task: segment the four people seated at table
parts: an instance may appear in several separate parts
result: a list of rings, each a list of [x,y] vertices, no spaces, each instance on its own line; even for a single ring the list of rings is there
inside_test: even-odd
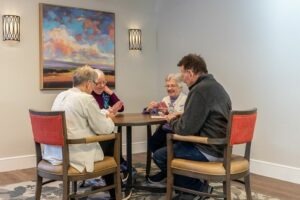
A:
[[[150,102],[148,107],[144,109],[144,113],[159,114],[165,115],[168,123],[158,127],[154,134],[150,140],[150,148],[153,153],[153,160],[161,171],[159,173],[149,177],[149,181],[154,183],[161,182],[166,178],[167,172],[167,159],[166,134],[171,132],[182,135],[197,135],[212,138],[222,138],[226,136],[226,128],[231,107],[231,101],[229,96],[221,84],[217,82],[211,74],[208,74],[206,64],[201,56],[194,54],[188,54],[181,59],[178,64],[181,74],[169,74],[166,79],[166,87],[168,96],[164,97],[161,102]],[[105,77],[102,71],[93,69],[87,65],[76,70],[73,77],[73,81],[74,87],[59,94],[53,103],[52,110],[64,110],[66,114],[66,119],[68,130],[68,137],[73,138],[78,138],[99,133],[106,134],[112,133],[115,127],[113,122],[110,117],[118,112],[124,110],[124,105],[114,93],[114,92],[107,87]],[[70,165],[80,171],[93,171],[93,162],[103,159],[103,152],[111,154],[112,149],[109,145],[94,143],[95,144],[70,146]],[[198,145],[182,142],[178,142],[174,144],[174,151],[175,157],[191,159],[191,160],[212,161],[222,159],[222,147],[210,145]],[[183,176],[175,176],[175,185],[207,192],[211,192],[212,188],[207,183],[200,180]],[[57,147],[49,145],[45,147],[44,158],[53,164],[57,164],[61,163],[61,150]],[[189,92],[188,96],[182,93],[182,78],[189,88]],[[103,177],[108,184],[113,181],[112,175],[107,177]],[[113,191],[109,192],[114,195]]]

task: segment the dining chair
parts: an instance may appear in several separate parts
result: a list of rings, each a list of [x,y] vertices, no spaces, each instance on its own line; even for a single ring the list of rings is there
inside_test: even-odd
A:
[[[172,191],[175,190],[205,197],[209,197],[231,199],[231,180],[237,180],[242,181],[245,185],[247,200],[251,200],[250,173],[250,155],[251,143],[253,136],[257,115],[257,108],[247,110],[231,111],[227,127],[226,137],[216,139],[198,136],[184,136],[176,134],[168,134],[167,139],[168,156],[167,169],[167,194],[166,199],[169,200],[172,198]],[[217,162],[205,162],[175,158],[173,150],[173,142],[178,141],[212,145],[220,145],[224,146],[223,161]],[[207,181],[210,182],[222,182],[223,188],[223,194],[212,194],[188,189],[174,185],[174,175],[180,175]],[[245,150],[243,155],[233,155],[232,153],[233,147],[240,144],[245,144]]]
[[[95,193],[109,190],[115,188],[115,194],[117,200],[121,199],[120,169],[119,170],[120,162],[120,153],[119,155],[120,147],[119,134],[115,133],[109,134],[98,135],[77,139],[67,139],[67,131],[66,120],[64,111],[37,111],[29,109],[29,111],[31,122],[33,137],[35,143],[36,157],[36,176],[37,174],[35,197],[38,200],[41,198],[42,187],[43,185],[53,181],[62,181],[62,199],[64,200],[85,197]],[[114,156],[105,156],[103,160],[94,163],[94,172],[86,172],[86,170],[80,172],[71,166],[70,167],[69,152],[69,145],[80,144],[88,144],[103,141],[114,140]],[[77,192],[77,181],[81,181],[106,175],[114,173],[114,183],[95,190],[88,189],[83,192]],[[62,147],[62,164],[58,165],[53,165],[49,162],[43,159],[42,154],[44,144],[51,145],[56,145]],[[72,185],[72,192],[70,192],[70,185]]]

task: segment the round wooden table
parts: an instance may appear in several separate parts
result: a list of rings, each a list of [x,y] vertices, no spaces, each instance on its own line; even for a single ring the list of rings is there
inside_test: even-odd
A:
[[[132,127],[135,126],[147,126],[147,152],[146,173],[146,178],[149,176],[151,164],[151,152],[149,148],[149,144],[148,141],[152,134],[151,125],[158,125],[166,123],[166,120],[163,118],[155,118],[148,114],[136,113],[121,113],[123,114],[118,114],[114,117],[112,119],[114,122],[117,127],[118,125],[118,132],[122,134],[122,127],[125,126],[126,128],[126,147],[127,155],[128,169],[129,175],[126,187],[130,190],[133,186],[132,171]],[[135,186],[133,187],[138,188],[145,189],[140,187]]]

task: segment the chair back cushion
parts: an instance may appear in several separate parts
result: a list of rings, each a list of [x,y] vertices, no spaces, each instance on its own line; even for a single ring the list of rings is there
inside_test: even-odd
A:
[[[233,112],[231,116],[231,126],[229,123],[230,129],[230,145],[246,143],[252,141],[255,125],[257,115],[256,110],[255,108],[254,110],[247,112]]]
[[[30,116],[34,141],[39,143],[52,145],[63,146],[64,144],[64,122],[63,113],[55,112],[43,112],[45,113],[38,112],[34,112],[30,111]],[[53,116],[53,113],[57,113],[55,114]],[[49,113],[49,115],[46,114]]]

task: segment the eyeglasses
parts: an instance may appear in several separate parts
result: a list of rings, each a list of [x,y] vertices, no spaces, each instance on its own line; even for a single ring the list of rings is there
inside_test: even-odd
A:
[[[178,86],[174,84],[169,84],[171,85],[165,85],[166,88],[170,88],[168,87],[173,88]]]
[[[94,83],[96,86],[97,84],[98,83],[94,80],[89,80],[89,82]]]
[[[106,85],[107,83],[107,81],[99,81],[101,82],[97,82],[94,84],[99,85]]]

